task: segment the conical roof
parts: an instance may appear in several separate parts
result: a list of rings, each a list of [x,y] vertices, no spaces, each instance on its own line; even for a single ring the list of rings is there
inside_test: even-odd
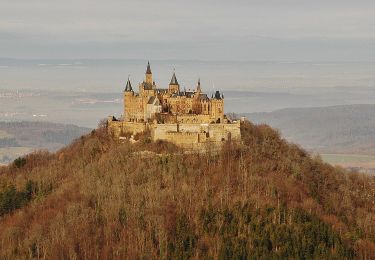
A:
[[[170,85],[179,85],[175,74],[174,72],[170,82]]]
[[[152,74],[149,61],[148,60],[147,71],[146,69],[146,74]]]
[[[126,84],[125,91],[133,91],[132,88],[131,83],[129,77],[128,80]]]
[[[198,80],[197,87],[197,91],[201,91],[201,87],[200,78]]]

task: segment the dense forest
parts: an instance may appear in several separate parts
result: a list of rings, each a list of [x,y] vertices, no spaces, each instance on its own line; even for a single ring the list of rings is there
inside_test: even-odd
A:
[[[243,139],[241,143],[225,143],[220,151],[208,148],[202,153],[186,153],[172,144],[163,142],[152,143],[147,133],[137,136],[138,142],[133,144],[126,141],[119,143],[107,134],[105,127],[101,127],[55,153],[36,152],[14,161],[10,166],[0,167],[0,259],[44,258],[51,259],[77,258],[82,259],[129,259],[150,258],[185,259],[189,258],[252,259],[375,259],[375,177],[345,171],[323,163],[319,157],[313,158],[301,148],[282,139],[278,132],[266,125],[255,125],[247,121],[241,127]]]

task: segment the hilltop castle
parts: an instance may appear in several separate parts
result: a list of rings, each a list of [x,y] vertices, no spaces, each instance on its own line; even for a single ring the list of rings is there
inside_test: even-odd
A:
[[[124,92],[124,106],[123,115],[121,119],[110,116],[108,120],[108,128],[116,136],[120,137],[128,133],[134,134],[148,130],[150,130],[152,140],[155,141],[159,139],[169,141],[184,147],[198,148],[206,143],[212,142],[216,143],[231,139],[240,140],[240,121],[233,122],[224,115],[224,95],[217,91],[210,98],[202,91],[199,79],[194,91],[181,91],[180,85],[174,72],[167,89],[158,88],[153,80],[150,64],[148,62],[145,76],[145,80],[139,84],[139,93],[134,92],[129,77]]]

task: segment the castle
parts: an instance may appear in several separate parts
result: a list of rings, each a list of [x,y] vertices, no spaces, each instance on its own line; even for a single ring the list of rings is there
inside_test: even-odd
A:
[[[123,94],[124,103],[123,115],[121,119],[117,119],[111,115],[108,119],[108,127],[109,131],[119,138],[127,133],[134,134],[150,130],[152,141],[161,140],[169,141],[183,147],[190,148],[199,148],[208,144],[219,144],[226,140],[240,140],[241,136],[240,131],[240,121],[231,121],[224,113],[224,95],[217,91],[210,98],[202,91],[199,79],[194,91],[181,90],[180,85],[174,72],[167,89],[158,88],[153,80],[150,63],[148,62],[144,81],[139,84],[139,93],[134,92],[129,77]]]

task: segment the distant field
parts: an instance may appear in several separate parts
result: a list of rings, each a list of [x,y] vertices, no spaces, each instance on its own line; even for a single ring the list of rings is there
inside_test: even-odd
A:
[[[33,151],[33,148],[27,147],[8,147],[4,148],[0,148],[0,164],[5,164],[17,158]]]
[[[6,138],[10,138],[13,137],[13,136],[5,131],[1,130],[0,131],[0,139]]]
[[[324,154],[353,154],[343,159],[358,160],[357,154],[375,155],[375,104],[359,104],[357,105],[346,105],[326,107],[298,108],[291,108],[279,110],[268,113],[255,113],[246,115],[249,119],[255,123],[266,123],[275,128],[279,129],[283,137],[292,142],[300,145],[307,150]],[[328,156],[333,159],[338,156]],[[341,156],[337,159],[341,160]]]
[[[27,121],[15,122],[0,122],[0,164],[8,164],[18,157],[23,156],[35,150],[48,150],[52,152],[57,150],[71,143],[75,139],[91,131],[91,129],[79,127],[72,125],[68,125],[45,122],[31,122]]]
[[[344,167],[360,167],[369,169],[371,168],[375,168],[375,156],[364,155],[354,154],[321,154],[321,156],[324,161],[333,165],[338,165]]]

